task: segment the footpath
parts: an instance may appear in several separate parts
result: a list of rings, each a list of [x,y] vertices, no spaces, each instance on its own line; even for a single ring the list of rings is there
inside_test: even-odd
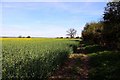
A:
[[[49,80],[87,80],[88,78],[89,63],[89,57],[86,55],[85,50],[82,49],[82,46],[81,46],[79,47],[78,47],[76,52],[78,53],[76,53],[70,54],[68,58],[64,64],[57,70],[56,71],[50,78],[49,76]]]

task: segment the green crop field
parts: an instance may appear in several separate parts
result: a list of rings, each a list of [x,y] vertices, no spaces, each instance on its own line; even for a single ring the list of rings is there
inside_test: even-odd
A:
[[[52,72],[58,68],[60,64],[64,62],[68,55],[73,52],[73,47],[77,47],[79,43],[73,40],[65,39],[48,39],[30,38],[29,39],[23,38],[5,38],[7,39],[2,39],[2,54],[3,58],[2,65],[2,78],[5,79],[17,79],[21,78],[25,79],[34,78],[40,78],[44,79],[51,75]]]

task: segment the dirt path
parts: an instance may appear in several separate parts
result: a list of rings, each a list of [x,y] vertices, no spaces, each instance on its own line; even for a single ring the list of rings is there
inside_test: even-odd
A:
[[[88,76],[89,62],[89,58],[86,54],[82,53],[78,53],[80,54],[70,54],[67,61],[52,75],[49,79],[50,80],[87,80]]]

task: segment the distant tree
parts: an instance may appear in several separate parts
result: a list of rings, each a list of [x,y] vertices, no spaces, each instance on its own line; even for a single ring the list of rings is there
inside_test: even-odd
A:
[[[67,31],[65,32],[69,33],[67,35],[71,37],[69,38],[74,38],[75,34],[76,36],[77,31],[75,29],[71,28]]]
[[[18,35],[18,38],[22,38],[21,34],[19,37]]]
[[[81,37],[77,36],[76,39],[79,39]]]
[[[68,38],[70,37],[65,37]]]
[[[32,38],[29,36],[25,37],[28,38]]]

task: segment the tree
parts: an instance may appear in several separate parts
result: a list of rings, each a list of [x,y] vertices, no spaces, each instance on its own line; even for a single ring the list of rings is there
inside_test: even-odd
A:
[[[86,23],[86,24],[83,31],[82,32],[82,37],[84,41],[95,43],[101,44],[102,37],[103,23],[101,22],[93,22],[89,23]]]
[[[118,2],[111,2],[107,3],[107,6],[105,8],[104,15],[103,20],[104,18],[104,25],[103,34],[103,38],[107,45],[112,47],[115,46],[113,47],[118,46],[120,46],[120,45],[117,44],[120,44],[120,1]]]
[[[76,36],[77,31],[75,29],[71,28],[67,31],[65,32],[69,33],[67,35],[71,37],[69,38],[74,38],[75,34]]]
[[[19,37],[18,35],[18,38],[22,38],[21,34]]]
[[[32,38],[29,36],[25,37],[28,38]]]

